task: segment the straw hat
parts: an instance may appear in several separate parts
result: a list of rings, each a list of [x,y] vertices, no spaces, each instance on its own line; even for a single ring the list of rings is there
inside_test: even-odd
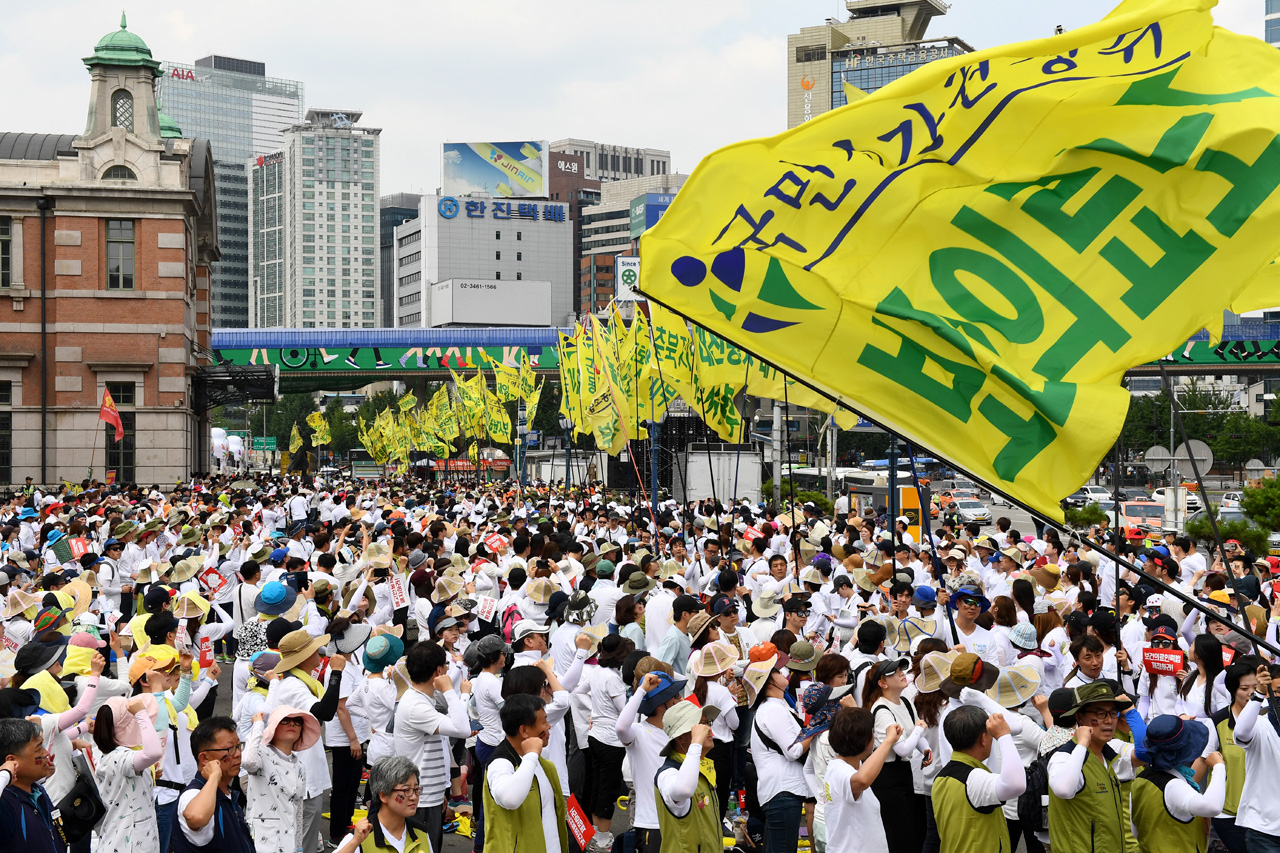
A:
[[[178,562],[169,573],[169,579],[175,583],[180,583],[194,577],[202,567],[203,563],[202,557],[196,556],[192,556]]]
[[[170,567],[167,562],[159,562],[148,559],[139,564],[138,574],[136,583],[140,585],[157,582],[168,572]]]
[[[6,622],[21,613],[29,619],[35,616],[35,610],[41,602],[41,597],[32,594],[19,589],[13,589],[9,594],[2,617]]]
[[[174,616],[179,619],[184,619],[207,616],[211,604],[196,592],[188,592],[179,596],[173,607]]]
[[[527,583],[524,588],[525,593],[529,599],[538,604],[547,604],[551,596],[558,588],[556,584],[549,578],[535,578]]]
[[[737,661],[735,650],[723,643],[710,643],[699,651],[691,666],[691,674],[696,677],[704,677],[713,678],[731,669]]]
[[[899,642],[901,629],[899,620],[888,614],[872,614],[864,617],[863,622],[875,622],[883,626],[886,632],[886,636],[885,640],[886,648],[895,648]]]
[[[1047,565],[1033,567],[1028,573],[1032,579],[1047,591],[1055,590],[1060,582],[1061,568],[1058,564],[1045,564]]]
[[[771,657],[762,661],[758,661],[748,664],[744,670],[742,678],[748,706],[754,705],[777,664],[779,658],[776,654]]]
[[[584,635],[590,637],[592,641],[591,646],[587,649],[589,657],[595,654],[601,642],[608,632],[607,625],[603,623],[593,627],[584,627],[579,630],[578,636]]]
[[[752,610],[755,615],[762,618],[767,618],[775,616],[782,605],[780,598],[774,593],[770,591],[763,591],[752,603]]]
[[[1021,663],[1004,668],[999,674],[994,685],[986,691],[986,695],[1002,706],[1010,709],[1019,707],[1034,696],[1042,680],[1041,675],[1034,665],[1027,663]]]
[[[433,603],[440,604],[455,596],[464,589],[465,584],[459,579],[446,574],[437,580],[432,594],[430,598]]]
[[[297,630],[285,635],[281,640],[278,648],[282,658],[275,669],[279,674],[297,666],[308,659],[311,655],[330,643],[330,635],[326,634],[314,638],[304,630]]]
[[[81,578],[77,578],[66,585],[62,591],[72,596],[74,602],[70,610],[67,614],[68,621],[73,621],[79,616],[87,611],[95,598],[92,588]]]
[[[688,622],[686,630],[691,642],[697,640],[701,634],[705,632],[714,622],[714,617],[704,611],[699,611],[692,616]]]
[[[916,642],[926,637],[933,637],[936,630],[937,621],[918,616],[912,616],[905,619],[899,624],[897,641],[894,645],[895,650],[901,653],[909,652],[914,647]]]
[[[920,693],[934,692],[940,689],[943,681],[949,677],[952,664],[959,655],[957,651],[930,652],[921,659],[920,672],[914,683]]]

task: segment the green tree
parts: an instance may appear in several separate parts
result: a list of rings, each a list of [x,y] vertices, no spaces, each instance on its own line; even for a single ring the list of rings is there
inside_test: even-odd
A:
[[[1068,507],[1064,510],[1064,519],[1069,526],[1077,530],[1084,530],[1094,525],[1100,524],[1107,519],[1107,515],[1096,502],[1091,502],[1082,508]]]
[[[268,407],[267,418],[267,435],[276,437],[279,449],[287,449],[293,425],[297,424],[305,439],[310,430],[304,428],[306,416],[317,410],[316,402],[311,393],[285,394],[276,403]]]
[[[1247,517],[1267,531],[1280,531],[1280,480],[1274,478],[1262,479],[1258,488],[1244,488],[1241,499],[1241,508]]]
[[[1218,531],[1223,542],[1234,539],[1240,542],[1249,551],[1255,554],[1266,554],[1268,549],[1268,532],[1246,520],[1224,520],[1218,518]],[[1188,520],[1185,526],[1186,535],[1207,546],[1209,550],[1216,551],[1216,543],[1208,515],[1199,515]]]
[[[358,431],[353,414],[347,413],[341,404],[339,397],[335,396],[330,401],[325,410],[325,417],[329,424],[332,440],[330,447],[333,453],[339,456],[344,456],[353,448],[359,446]]]

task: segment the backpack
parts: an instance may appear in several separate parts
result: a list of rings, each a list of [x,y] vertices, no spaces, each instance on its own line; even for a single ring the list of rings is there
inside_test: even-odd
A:
[[[502,634],[506,643],[512,642],[512,635],[514,627],[521,619],[522,615],[517,604],[511,604],[503,611],[500,622]]]
[[[1017,803],[1018,820],[1024,828],[1040,832],[1047,831],[1047,819],[1043,799],[1048,793],[1048,784],[1047,767],[1051,753],[1038,756],[1026,769],[1026,786],[1024,791],[1019,797]]]

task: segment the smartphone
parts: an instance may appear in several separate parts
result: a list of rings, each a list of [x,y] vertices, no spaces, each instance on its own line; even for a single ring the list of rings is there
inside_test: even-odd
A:
[[[310,579],[308,573],[304,571],[302,572],[290,572],[286,574],[285,582],[297,592],[301,592],[307,590],[310,586]]]
[[[390,570],[389,566],[385,567],[378,567],[374,569],[373,575],[375,579],[385,579],[389,577]]]

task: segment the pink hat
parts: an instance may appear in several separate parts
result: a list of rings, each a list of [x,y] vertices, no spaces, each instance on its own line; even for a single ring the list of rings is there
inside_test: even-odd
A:
[[[114,725],[114,738],[117,744],[127,747],[141,746],[142,742],[140,731],[136,718],[126,709],[129,698],[117,696],[109,699],[103,704],[112,710]],[[153,725],[158,715],[158,707],[154,695],[143,693],[139,697]]]
[[[267,719],[263,735],[263,742],[268,745],[272,743],[277,727],[282,720],[292,717],[300,717],[303,721],[302,731],[298,741],[293,746],[293,750],[304,750],[320,741],[321,731],[319,722],[311,713],[289,706],[279,706],[272,711]]]
[[[107,643],[99,639],[92,634],[85,632],[79,632],[71,635],[67,645],[93,649],[100,649],[106,647]]]

